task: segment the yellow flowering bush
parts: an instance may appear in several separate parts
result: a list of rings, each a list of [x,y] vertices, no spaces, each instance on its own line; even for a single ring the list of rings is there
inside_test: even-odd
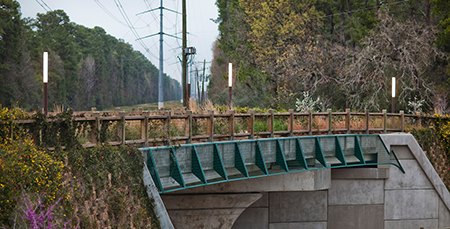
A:
[[[450,116],[448,115],[440,115],[436,114],[435,117],[436,117],[434,125],[435,125],[442,149],[448,154],[450,153]]]
[[[27,114],[17,107],[10,108],[1,108],[0,111],[0,225],[6,225],[23,192],[34,193],[41,195],[46,202],[51,202],[61,196],[60,190],[62,174],[64,167],[62,161],[56,159],[54,153],[39,149],[33,142],[30,136],[27,136],[25,131],[22,130],[19,125],[13,122],[14,120],[27,118]]]

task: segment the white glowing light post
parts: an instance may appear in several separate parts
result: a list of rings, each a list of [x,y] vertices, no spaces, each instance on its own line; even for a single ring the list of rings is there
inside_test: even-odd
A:
[[[229,105],[229,110],[231,110],[232,93],[232,63],[229,63],[229,71],[228,78],[229,94],[229,102],[228,107]]]
[[[44,52],[43,55],[43,74],[44,92],[44,100],[43,102],[44,112],[46,116],[48,113],[48,108],[47,104],[48,104],[47,98],[48,96],[47,92],[48,74],[48,52]]]
[[[395,103],[396,87],[396,81],[395,77],[392,77],[392,102],[391,113],[395,113]]]

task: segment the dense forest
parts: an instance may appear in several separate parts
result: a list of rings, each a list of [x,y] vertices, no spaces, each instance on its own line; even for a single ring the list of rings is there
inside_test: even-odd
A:
[[[97,27],[91,29],[70,21],[68,15],[62,10],[49,11],[45,14],[38,14],[36,19],[21,17],[20,6],[18,2],[13,0],[1,0],[0,5],[0,105],[7,107],[15,104],[27,110],[41,109],[43,93],[42,80],[42,56],[44,51],[49,51],[49,65],[48,102],[50,111],[54,106],[70,107],[76,110],[85,110],[95,107],[102,109],[114,106],[121,106],[145,103],[156,102],[158,98],[158,70],[142,53],[133,50],[131,45],[106,33],[104,29]],[[179,82],[164,74],[164,100],[169,101],[181,98],[181,91]]]
[[[226,104],[228,90],[222,85],[226,85],[228,62],[232,62],[234,70],[233,104],[239,106],[283,108],[294,108],[296,104],[314,103],[314,110],[323,110],[329,108],[340,110],[347,108],[358,110],[368,109],[373,111],[390,110],[391,104],[391,78],[396,76],[396,111],[401,110],[408,112],[421,110],[428,113],[449,113],[450,68],[448,55],[450,51],[450,0],[401,0],[397,1],[365,0],[279,0],[275,1],[259,0],[217,0],[219,15],[216,21],[219,25],[220,35],[214,46],[214,59],[211,71],[211,81],[209,87],[209,97],[216,103]]]

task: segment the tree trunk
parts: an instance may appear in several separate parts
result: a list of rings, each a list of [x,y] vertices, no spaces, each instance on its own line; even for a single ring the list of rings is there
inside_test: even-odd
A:
[[[345,46],[345,32],[344,28],[345,24],[345,19],[344,6],[345,5],[341,4],[340,9],[341,26],[340,30],[341,30],[340,38],[341,42],[342,45]]]

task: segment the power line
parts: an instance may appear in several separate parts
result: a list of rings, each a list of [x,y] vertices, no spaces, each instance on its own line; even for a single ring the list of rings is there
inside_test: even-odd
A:
[[[120,0],[114,0],[115,3],[126,23],[141,46],[145,49],[147,53],[148,53],[155,58],[158,58],[152,53],[151,53],[147,46],[146,47],[145,43],[140,40],[138,40],[140,36],[139,35],[135,29],[129,18],[126,13],[121,3],[120,4]]]
[[[36,1],[46,12],[51,11],[53,10],[49,7],[48,6],[43,0],[41,0],[42,2],[42,3],[37,0]],[[45,4],[46,7],[44,7]]]
[[[40,0],[51,12],[53,10],[46,4],[44,0]]]
[[[94,2],[96,2],[104,12],[105,12],[113,19],[120,24],[125,25],[123,26],[127,26],[126,24],[121,21],[110,12],[104,5],[99,2],[99,0],[94,0]]]

